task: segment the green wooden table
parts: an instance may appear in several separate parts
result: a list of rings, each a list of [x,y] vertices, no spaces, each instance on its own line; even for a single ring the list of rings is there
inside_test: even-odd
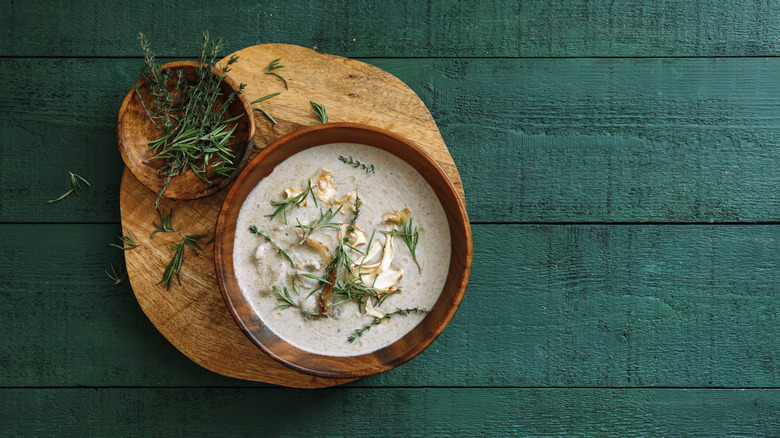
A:
[[[780,279],[780,5],[776,1],[665,2],[657,7],[641,1],[434,1],[246,2],[3,2],[0,6],[0,421],[0,436],[510,436],[780,436],[780,343],[778,286]],[[329,390],[296,390],[230,379],[204,370],[177,351],[154,328],[139,307],[127,282],[114,286],[102,270],[122,264],[122,252],[107,245],[120,235],[118,197],[122,163],[116,150],[115,121],[121,99],[140,73],[137,32],[146,32],[162,57],[173,60],[193,57],[203,29],[226,39],[226,53],[266,41],[296,44],[374,64],[405,81],[430,108],[463,178],[474,236],[474,268],[465,300],[445,334],[414,360],[389,372]],[[69,188],[68,170],[83,176],[93,184],[80,195],[47,204]]]

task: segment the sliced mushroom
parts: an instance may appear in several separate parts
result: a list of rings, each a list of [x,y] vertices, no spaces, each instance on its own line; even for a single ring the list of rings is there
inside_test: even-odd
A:
[[[339,229],[338,238],[340,242],[343,241],[344,237],[347,237],[350,245],[355,246],[361,245],[367,243],[365,232],[361,228],[356,225],[342,224]],[[350,232],[350,226],[352,229]]]
[[[336,194],[335,186],[332,180],[334,175],[332,171],[324,169],[321,169],[316,181],[316,194],[318,198],[324,202],[326,202],[333,198]]]
[[[363,205],[362,199],[358,199],[357,190],[350,192],[343,197],[332,201],[332,205],[348,205],[348,209],[353,212],[356,210],[356,200],[358,205]],[[342,208],[341,211],[342,214],[346,214],[347,209]]]
[[[308,237],[303,240],[303,243],[307,244],[321,255],[323,261],[328,262],[331,258],[330,254],[329,249],[325,244],[317,240],[310,237]]]
[[[392,223],[400,226],[404,223],[408,223],[411,215],[409,208],[406,208],[391,214],[386,214],[383,216],[382,223]]]
[[[371,298],[367,298],[365,305],[365,311],[366,309],[365,315],[371,317],[382,319],[386,316],[385,312],[378,308],[374,307],[373,303]]]

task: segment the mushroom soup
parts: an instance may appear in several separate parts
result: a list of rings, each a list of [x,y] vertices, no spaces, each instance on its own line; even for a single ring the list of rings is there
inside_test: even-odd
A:
[[[348,143],[335,143],[310,148],[296,154],[281,163],[253,189],[242,205],[237,222],[233,256],[236,278],[243,294],[266,326],[282,339],[305,351],[332,356],[351,356],[369,353],[392,344],[416,326],[437,301],[447,277],[451,254],[450,233],[445,213],[436,195],[422,176],[408,164],[394,155],[374,147]]]

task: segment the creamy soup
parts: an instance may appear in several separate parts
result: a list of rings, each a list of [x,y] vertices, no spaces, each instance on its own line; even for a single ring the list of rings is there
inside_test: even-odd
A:
[[[242,292],[264,323],[281,338],[300,349],[319,354],[346,356],[365,354],[390,345],[414,328],[434,305],[442,291],[450,261],[450,233],[444,211],[434,192],[421,175],[404,161],[380,149],[358,144],[336,143],[309,148],[287,159],[257,185],[244,202],[238,217],[234,250],[235,273]]]

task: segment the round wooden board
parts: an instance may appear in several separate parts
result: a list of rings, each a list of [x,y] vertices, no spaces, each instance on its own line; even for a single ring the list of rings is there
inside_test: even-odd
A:
[[[213,237],[217,217],[226,191],[199,200],[185,201],[162,200],[161,209],[173,209],[172,221],[177,233],[157,233],[153,239],[149,237],[159,219],[153,205],[157,194],[143,187],[126,168],[121,183],[120,204],[123,227],[132,232],[141,247],[125,253],[128,275],[135,295],[144,312],[161,333],[181,352],[200,365],[214,372],[231,377],[293,387],[310,388],[334,386],[354,380],[314,377],[288,368],[266,355],[245,336],[233,319],[224,302],[217,283],[212,248],[207,245],[198,257],[187,248],[180,273],[181,286],[174,280],[171,291],[157,284],[174,253],[169,247],[179,242],[182,234],[204,234]],[[410,139],[427,151],[443,168],[453,182],[460,196],[465,199],[459,174],[430,113],[416,94],[401,81],[383,70],[358,61],[320,53],[303,47],[284,44],[265,44],[244,49],[232,54],[240,57],[228,74],[236,81],[247,84],[244,92],[251,101],[278,91],[282,94],[254,105],[269,112],[277,122],[275,126],[260,112],[255,112],[256,132],[254,153],[280,137],[317,119],[312,111],[310,100],[326,106],[330,121],[365,123],[393,131]],[[274,75],[265,74],[268,63],[278,58],[285,67],[277,70],[288,82],[289,90],[285,89],[283,81]]]

